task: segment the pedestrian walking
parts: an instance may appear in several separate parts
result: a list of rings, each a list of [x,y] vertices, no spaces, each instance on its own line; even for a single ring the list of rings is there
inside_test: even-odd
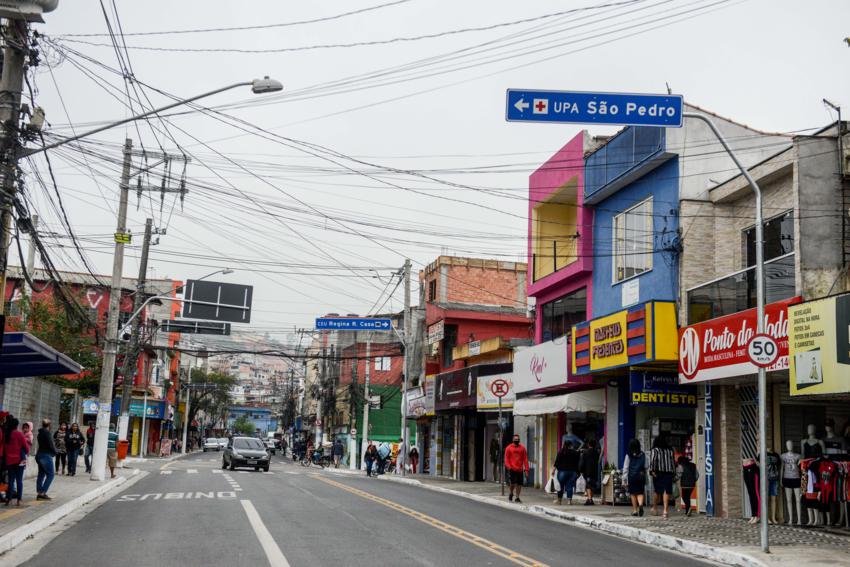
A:
[[[52,436],[50,432],[51,424],[51,419],[44,419],[37,435],[38,448],[36,454],[36,460],[38,471],[36,482],[37,494],[37,500],[51,500],[51,497],[47,494],[55,476],[55,461],[56,452]]]
[[[4,485],[6,489],[0,495],[0,502],[5,502],[7,497],[8,482],[6,466],[5,465],[5,422],[9,414],[3,410],[0,414],[0,485]]]
[[[24,422],[21,428],[22,432],[27,442],[31,449],[34,441],[33,426],[32,422]],[[24,466],[28,465],[29,463],[25,461]]]
[[[560,487],[554,501],[557,505],[561,505],[565,491],[567,496],[567,503],[572,504],[575,482],[577,477],[580,458],[578,451],[574,449],[572,441],[565,441],[562,446],[556,457],[553,468],[553,474],[557,474],[557,479]]]
[[[647,461],[645,453],[642,451],[640,443],[637,439],[631,439],[628,445],[628,450],[624,460],[622,475],[625,480],[626,487],[631,499],[632,507],[633,511],[632,516],[644,516],[644,503],[647,473]]]
[[[413,446],[410,450],[409,455],[408,454],[410,460],[411,466],[411,474],[417,474],[418,465],[419,459],[419,453],[417,447]]]
[[[84,453],[84,458],[86,473],[90,473],[91,471],[94,441],[96,430],[94,426],[94,422],[90,421],[86,433],[86,443]]]
[[[393,472],[398,475],[403,474],[404,468],[406,465],[407,449],[405,444],[403,438],[399,438],[398,445],[396,449],[396,466]]]
[[[371,477],[374,464],[378,458],[378,453],[377,449],[373,443],[369,443],[364,457],[366,468],[367,477]]]
[[[594,439],[590,439],[585,442],[586,449],[581,453],[579,469],[585,480],[585,491],[586,499],[584,505],[594,505],[593,494],[599,491],[599,464],[600,454]]]
[[[66,434],[65,442],[67,454],[67,458],[68,472],[69,476],[75,476],[78,458],[81,450],[85,443],[85,438],[77,423],[73,423]]]
[[[388,460],[391,454],[392,450],[390,446],[387,442],[382,442],[379,446],[377,450],[378,456],[378,468],[377,475],[384,475]]]
[[[6,419],[4,436],[5,440],[4,452],[8,474],[8,489],[5,503],[7,507],[14,497],[17,506],[21,506],[23,494],[23,480],[27,457],[30,451],[30,447],[23,433],[18,429],[19,421],[15,418],[11,417]]]
[[[521,444],[519,435],[514,435],[511,444],[505,449],[504,456],[504,464],[508,481],[510,485],[509,501],[522,502],[520,498],[522,487],[524,484],[524,474],[528,473],[529,467],[527,452],[526,448]]]
[[[53,439],[56,450],[55,465],[56,474],[62,475],[66,474],[67,456],[66,442],[67,424],[61,423],[58,430],[54,434]]]
[[[500,445],[498,436],[494,436],[491,440],[489,451],[489,455],[492,468],[493,478],[496,483],[500,482],[500,473],[499,475],[500,468],[499,461]]]
[[[678,465],[676,471],[676,475],[679,480],[680,490],[680,494],[684,504],[685,516],[688,517],[691,515],[691,495],[699,477],[699,473],[694,463],[686,456],[682,455],[677,459]]]
[[[109,428],[107,448],[107,464],[110,470],[111,478],[115,478],[115,469],[117,465],[117,445],[119,436],[115,430],[115,424],[110,424]]]
[[[339,468],[340,461],[341,461],[345,453],[345,448],[343,444],[341,439],[336,439],[333,446],[332,451],[333,460],[335,468]]]
[[[650,456],[650,474],[653,479],[654,490],[656,494],[661,496],[663,503],[663,518],[667,519],[670,498],[672,494],[676,466],[673,451],[664,435],[659,435],[654,441]],[[653,502],[653,514],[657,515],[657,497]]]

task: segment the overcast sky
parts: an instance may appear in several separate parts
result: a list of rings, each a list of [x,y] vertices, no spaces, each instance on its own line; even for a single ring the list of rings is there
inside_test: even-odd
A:
[[[410,256],[415,272],[442,253],[525,261],[527,175],[580,130],[573,126],[516,124],[503,121],[506,88],[664,92],[668,86],[695,104],[767,131],[798,131],[825,125],[835,118],[821,101],[825,97],[850,110],[850,49],[845,42],[850,3],[844,0],[800,2],[794,0],[540,1],[535,2],[422,0],[283,2],[187,0],[103,1],[113,30],[123,29],[122,56],[142,85],[131,87],[157,107],[170,102],[153,88],[182,98],[266,74],[283,82],[285,91],[276,95],[252,95],[246,86],[204,100],[226,115],[192,112],[97,134],[84,154],[74,147],[52,152],[51,161],[69,220],[97,273],[110,274],[121,145],[126,136],[148,151],[184,152],[193,159],[186,169],[189,192],[182,207],[168,194],[160,211],[160,194],[145,195],[138,210],[133,193],[129,224],[136,237],[125,262],[125,276],[136,276],[141,231],[148,216],[167,231],[152,250],[150,277],[197,278],[226,265],[237,272],[215,279],[255,285],[253,329],[285,332],[295,327],[312,327],[314,316],[329,312],[365,314],[381,306],[396,284],[389,277]],[[120,67],[110,36],[70,36],[108,32],[99,0],[63,0],[37,29],[65,47],[64,52],[43,41],[45,63],[35,73],[36,98],[57,135],[130,116],[125,81],[108,69]],[[27,187],[33,207],[57,236],[49,242],[72,244],[48,195],[54,196],[44,160],[34,162],[49,187],[43,189],[30,174]],[[82,271],[82,261],[73,248],[53,247],[53,254],[60,267]],[[261,29],[137,36],[133,33],[289,24]],[[143,182],[160,186],[162,169],[153,169]],[[171,184],[178,187],[184,166],[173,163]],[[401,308],[400,287],[383,310]],[[436,34],[441,36],[386,44],[386,40]],[[324,21],[307,22],[383,5],[379,8]],[[602,8],[553,14],[594,5]]]

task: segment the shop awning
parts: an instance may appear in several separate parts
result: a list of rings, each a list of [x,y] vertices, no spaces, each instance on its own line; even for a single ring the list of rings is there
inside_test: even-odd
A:
[[[530,397],[518,399],[514,402],[513,414],[528,416],[534,415],[553,414],[561,412],[568,413],[584,413],[588,412],[605,413],[605,398],[603,389],[594,389],[553,396],[539,397]]]
[[[78,374],[82,371],[82,367],[69,357],[57,351],[29,333],[15,332],[5,334],[3,338],[2,353],[0,357],[0,380],[7,378]]]

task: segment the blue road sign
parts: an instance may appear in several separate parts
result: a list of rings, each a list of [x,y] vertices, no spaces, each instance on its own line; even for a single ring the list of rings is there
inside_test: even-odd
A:
[[[375,331],[391,331],[393,327],[391,319],[381,318],[316,318],[316,329],[325,330],[349,330],[356,331],[360,330]]]
[[[537,91],[514,89],[508,89],[506,100],[506,121],[632,125],[670,127],[682,127],[683,99],[681,95],[668,95],[558,91]]]

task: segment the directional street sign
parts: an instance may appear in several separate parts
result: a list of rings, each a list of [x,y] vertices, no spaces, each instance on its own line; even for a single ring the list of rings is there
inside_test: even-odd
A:
[[[356,331],[360,330],[375,331],[392,331],[392,323],[391,319],[385,318],[316,318],[316,329],[323,330],[347,330]]]
[[[183,308],[182,317],[189,319],[198,319],[237,323],[250,323],[253,287],[245,285],[216,282],[201,280],[188,280],[184,288]]]
[[[176,320],[167,320],[161,322],[159,327],[161,331],[171,333],[205,334],[218,335],[231,335],[231,324],[222,322],[212,321]]]
[[[570,91],[541,91],[514,89],[508,89],[506,100],[506,121],[630,125],[669,127],[682,127],[683,99],[681,95],[670,95],[584,92]]]

